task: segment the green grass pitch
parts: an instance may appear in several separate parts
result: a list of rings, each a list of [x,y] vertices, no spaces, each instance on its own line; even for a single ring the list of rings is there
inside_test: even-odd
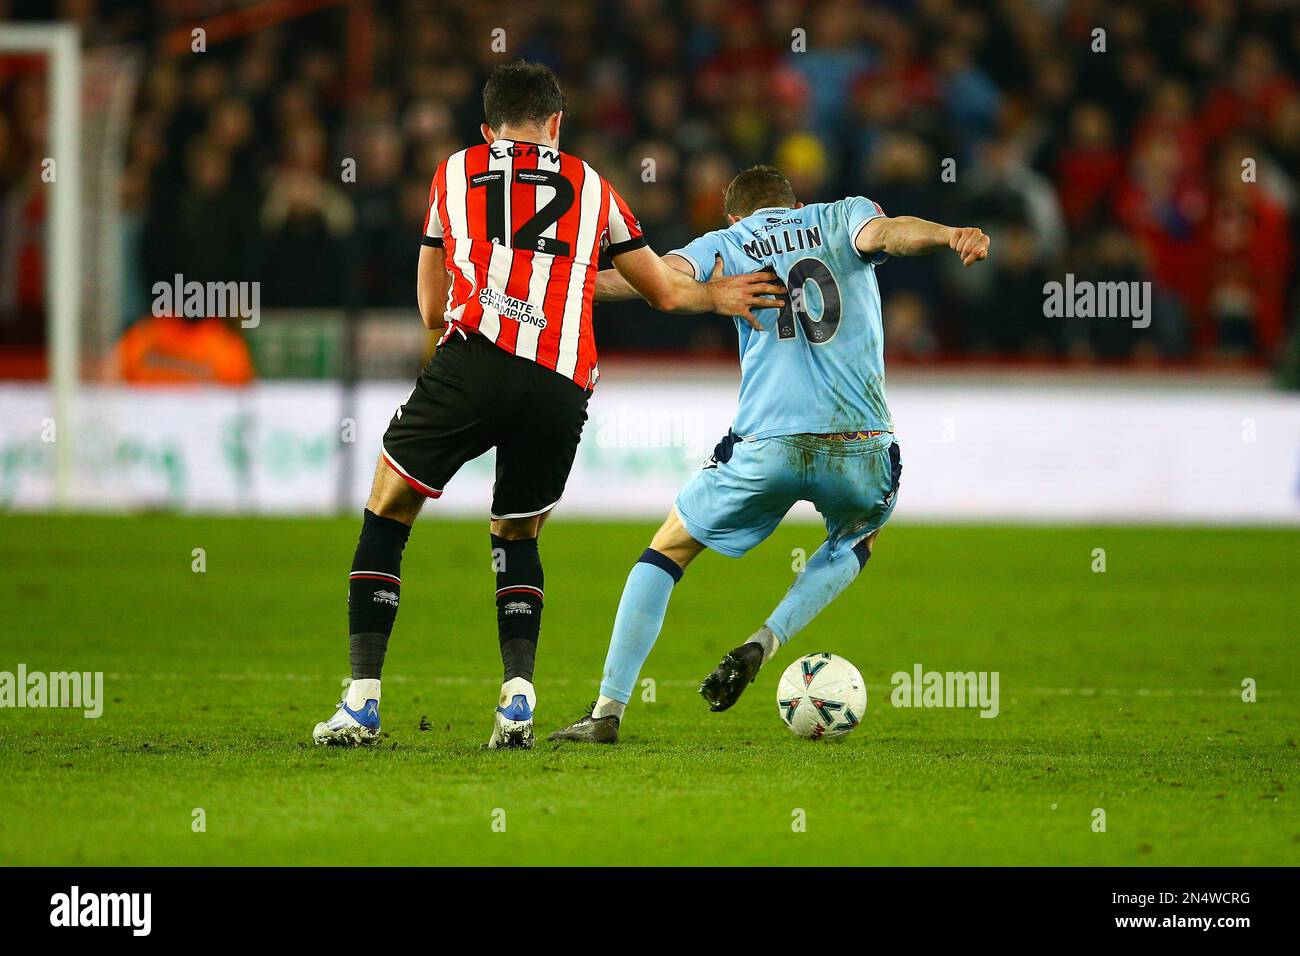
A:
[[[368,750],[323,750],[308,744],[311,726],[331,713],[346,669],[345,578],[359,524],[354,520],[197,519],[155,515],[130,518],[0,516],[0,670],[105,671],[105,709],[99,720],[61,709],[0,709],[0,864],[809,864],[1300,864],[1297,764],[1300,710],[1297,610],[1300,534],[1294,531],[890,526],[864,576],[774,661],[732,712],[708,714],[695,688],[721,655],[760,622],[791,580],[792,549],[819,544],[814,526],[789,525],[741,562],[704,554],[678,586],[662,637],[641,676],[655,680],[655,702],[633,701],[617,748],[540,745],[532,752],[484,752],[499,674],[486,525],[422,520],[406,551],[402,608],[386,666],[383,746]],[[538,671],[540,732],[577,718],[594,696],[621,583],[654,525],[578,523],[559,515],[546,529],[547,600]],[[784,730],[773,702],[778,672],[799,654],[825,649],[845,655],[864,672],[872,700],[862,727],[841,743],[806,743]],[[983,720],[975,710],[893,708],[889,676],[920,663],[928,670],[1000,672],[1001,715]],[[1106,573],[1092,572],[1095,548],[1106,549]],[[194,548],[204,548],[206,572],[192,572]],[[1257,701],[1241,700],[1245,678],[1256,681]]]

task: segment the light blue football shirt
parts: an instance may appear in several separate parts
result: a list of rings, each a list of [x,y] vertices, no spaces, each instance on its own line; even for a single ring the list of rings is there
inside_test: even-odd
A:
[[[759,332],[737,318],[742,376],[734,432],[749,439],[806,433],[829,433],[862,430],[894,430],[884,391],[883,327],[875,267],[887,256],[868,263],[856,251],[853,241],[864,224],[884,214],[875,203],[862,197],[852,197],[834,202],[807,205],[797,209],[776,207],[762,208],[728,228],[708,233],[673,253],[691,262],[698,280],[708,277],[719,254],[729,276],[770,267],[790,289],[785,308],[755,311],[765,331]]]

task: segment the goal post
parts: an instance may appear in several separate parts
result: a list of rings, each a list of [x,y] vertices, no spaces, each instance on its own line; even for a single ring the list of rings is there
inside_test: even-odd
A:
[[[76,398],[79,385],[82,254],[78,223],[81,207],[81,126],[82,72],[80,30],[73,24],[6,24],[0,27],[0,53],[43,54],[48,57],[50,134],[49,142],[52,180],[48,181],[50,204],[48,240],[44,279],[46,292],[48,377],[54,430],[54,501],[62,510],[71,507],[75,461]]]

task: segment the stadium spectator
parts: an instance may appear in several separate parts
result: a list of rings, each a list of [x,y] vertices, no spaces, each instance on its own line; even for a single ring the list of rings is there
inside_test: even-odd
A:
[[[206,384],[232,386],[242,386],[250,383],[254,375],[251,357],[247,344],[227,320],[216,318],[191,319],[169,315],[143,317],[130,327],[113,350],[107,377],[134,385],[167,386]]]
[[[170,229],[171,247],[174,251],[172,271],[184,275],[187,280],[208,281],[242,280],[249,278],[248,240],[255,228],[248,199],[248,191],[232,180],[230,155],[219,143],[200,137],[191,141],[187,151],[187,182],[178,200],[175,216]]]
[[[1287,280],[1292,258],[1285,208],[1256,183],[1243,181],[1242,158],[1259,154],[1249,141],[1233,140],[1225,144],[1216,160],[1214,187],[1207,218],[1208,304],[1210,326],[1205,335],[1224,357],[1240,358],[1261,351],[1269,354],[1281,345]]]
[[[1076,231],[1088,228],[1108,216],[1107,197],[1112,196],[1124,170],[1123,156],[1114,138],[1113,122],[1107,112],[1095,103],[1080,103],[1072,112],[1068,142],[1062,149],[1055,163],[1055,183],[1064,215],[1069,227]]]

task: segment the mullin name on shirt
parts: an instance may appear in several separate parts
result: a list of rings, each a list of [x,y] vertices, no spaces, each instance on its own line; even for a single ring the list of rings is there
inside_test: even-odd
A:
[[[823,241],[820,227],[806,227],[801,225],[803,221],[801,217],[796,216],[786,218],[770,217],[767,222],[757,233],[772,233],[768,235],[760,235],[743,245],[743,250],[750,258],[761,261],[781,253],[789,253],[823,246]],[[794,226],[794,229],[783,229],[784,226]]]

